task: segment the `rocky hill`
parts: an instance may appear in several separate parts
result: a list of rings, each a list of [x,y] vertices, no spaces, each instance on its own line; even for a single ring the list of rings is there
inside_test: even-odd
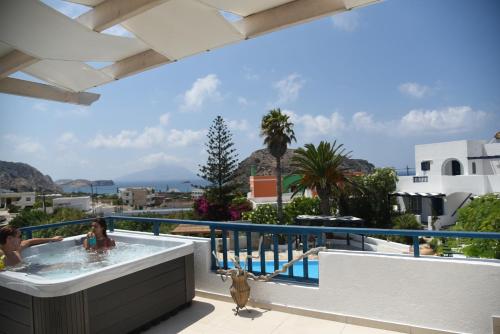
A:
[[[275,158],[271,155],[267,149],[261,149],[256,151],[255,151],[248,157],[242,161],[240,163],[237,170],[237,175],[236,182],[241,185],[241,191],[246,192],[249,188],[249,178],[251,170],[251,166],[256,166],[256,175],[275,175]],[[365,173],[369,173],[373,171],[374,165],[365,160],[359,159],[346,159],[344,167],[351,171],[357,171]],[[295,170],[291,165],[291,159],[295,151],[294,149],[288,149],[282,159],[282,165],[283,175],[293,174]]]
[[[56,192],[60,192],[62,191],[52,180],[50,176],[43,174],[35,168],[27,164],[23,163],[0,161],[0,188],[22,192],[23,191],[33,191]]]

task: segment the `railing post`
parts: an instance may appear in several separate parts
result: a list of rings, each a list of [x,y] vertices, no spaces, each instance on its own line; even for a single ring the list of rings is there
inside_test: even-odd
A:
[[[111,217],[106,219],[110,219],[109,220],[108,228],[110,232],[114,232],[114,218]]]
[[[265,256],[265,252],[264,241],[265,235],[261,233],[263,242],[262,241],[260,252],[260,270],[262,274],[265,274],[266,272],[266,265],[265,260],[266,262]]]
[[[224,269],[228,269],[228,260],[227,251],[228,253],[227,244],[227,230],[222,229],[222,234],[223,258],[223,265]]]
[[[251,231],[247,231],[246,234],[246,238],[247,256],[247,270],[251,272],[252,270],[253,272],[252,263],[252,244]]]
[[[292,261],[293,259],[293,253],[292,244],[293,246],[292,235],[290,234],[287,235],[288,247],[288,262]],[[293,277],[293,266],[290,266],[288,270],[288,275],[289,277]]]
[[[216,270],[217,268],[216,263],[217,259],[215,257],[217,253],[216,248],[216,239],[215,228],[212,226],[210,226],[210,230],[211,246],[211,266],[212,270]]]
[[[350,235],[348,232],[346,235],[346,242],[349,247],[350,244]]]
[[[413,243],[414,253],[414,257],[418,257],[420,256],[419,245],[419,237],[417,236],[413,236]]]
[[[277,234],[273,234],[273,245],[274,251],[273,249],[274,257],[274,270],[278,270],[279,268],[279,249],[278,236]]]
[[[233,234],[234,238],[234,250],[235,256],[239,257],[240,252],[239,239],[239,234],[238,230],[235,230]]]
[[[308,259],[306,256],[303,260],[303,270],[304,278],[307,279],[308,279]],[[308,250],[308,235],[306,234],[302,236],[304,241],[303,244],[303,253],[306,253]]]
[[[31,239],[32,237],[32,231],[31,230],[27,230],[26,233],[26,235],[27,239]]]
[[[362,243],[362,251],[365,251],[365,236],[363,235],[361,235]]]
[[[160,230],[160,223],[155,221],[153,224],[153,232],[155,236],[159,236]]]
[[[322,233],[318,234],[317,248],[318,247],[323,246],[324,243],[323,238],[323,233]]]

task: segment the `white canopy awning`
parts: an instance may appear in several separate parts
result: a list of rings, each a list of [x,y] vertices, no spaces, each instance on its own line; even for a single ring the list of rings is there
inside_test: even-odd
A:
[[[68,1],[89,6],[89,11],[74,20],[37,0],[1,0],[0,5],[0,92],[80,104],[89,104],[98,99],[99,94],[89,93],[80,96],[85,90],[164,64],[229,44],[241,41],[293,25],[374,3],[380,0],[78,0]],[[137,38],[116,36],[100,33],[105,29],[118,24],[134,34]],[[19,70],[48,83],[43,85],[8,77]],[[98,69],[91,66],[86,62],[114,62],[109,66]],[[233,22],[225,18],[222,12],[233,13],[241,18]]]

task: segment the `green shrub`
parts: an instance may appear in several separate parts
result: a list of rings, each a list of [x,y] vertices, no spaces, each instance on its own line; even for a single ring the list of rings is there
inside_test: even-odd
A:
[[[290,203],[286,205],[284,209],[285,215],[285,219],[288,224],[295,224],[294,218],[300,215],[320,215],[320,202],[319,198],[313,198],[305,197],[299,196],[301,197],[294,197]]]
[[[488,194],[475,199],[467,206],[459,209],[458,214],[457,223],[454,229],[460,231],[493,232],[500,232],[500,199],[498,195]],[[500,240],[478,239],[463,239],[462,242],[465,245],[462,250],[466,256],[492,258],[500,259]]]
[[[411,214],[404,214],[399,216],[394,219],[394,224],[393,229],[411,230],[421,230],[422,226],[416,219],[415,215]],[[412,244],[414,239],[410,236],[391,236],[388,238],[392,241],[407,244]]]
[[[255,224],[278,224],[277,211],[276,206],[269,204],[259,205],[255,210],[244,212],[242,216],[244,220],[249,220]]]

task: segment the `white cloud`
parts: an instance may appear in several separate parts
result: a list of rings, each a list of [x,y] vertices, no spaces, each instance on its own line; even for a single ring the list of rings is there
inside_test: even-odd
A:
[[[230,130],[237,131],[244,131],[248,130],[249,126],[248,121],[244,119],[240,120],[229,120],[227,123]]]
[[[186,129],[182,130],[172,129],[168,130],[158,127],[147,127],[141,132],[130,130],[123,130],[116,135],[110,135],[106,136],[98,133],[95,138],[89,141],[88,146],[95,148],[125,148],[148,149],[158,146],[164,147],[167,146],[187,146],[200,140],[206,134],[206,130],[196,130]]]
[[[170,113],[166,113],[161,115],[159,121],[160,119],[160,124],[164,126],[168,125],[170,120],[171,115]]]
[[[219,84],[220,86],[220,81],[215,74],[210,74],[205,77],[197,79],[193,84],[191,88],[184,93],[183,98],[183,102],[180,109],[187,111],[200,109],[206,100],[215,100],[220,98],[220,94],[218,90]]]
[[[59,118],[68,117],[84,117],[89,115],[91,111],[89,107],[81,106],[62,106],[58,105],[56,106],[43,102],[38,102],[32,105],[32,109],[37,111],[46,113],[51,116],[53,115]]]
[[[335,135],[345,130],[347,126],[342,115],[338,112],[334,112],[327,116],[321,115],[311,115],[309,114],[299,115],[289,110],[283,110],[283,112],[290,117],[290,121],[296,125],[303,127],[304,131],[304,137],[309,138],[315,137],[321,135],[323,136],[328,135]]]
[[[351,32],[355,31],[358,27],[359,25],[360,17],[358,13],[353,11],[348,11],[350,12],[345,12],[332,16],[332,22],[335,28],[339,29],[344,31]]]
[[[476,111],[468,106],[460,106],[456,107],[449,107],[438,110],[412,110],[402,117],[400,121],[400,129],[402,133],[423,133],[431,131],[440,131],[446,133],[456,133],[469,131],[481,127],[487,119],[488,113],[481,111]]]
[[[413,82],[408,82],[402,84],[398,86],[399,91],[404,94],[415,98],[422,98],[430,94],[431,93],[431,89],[430,87]]]
[[[353,115],[352,120],[352,128],[359,131],[385,133],[389,135],[405,136],[412,135],[420,135],[432,132],[436,132],[448,134],[465,132],[480,128],[485,122],[488,117],[488,113],[481,111],[476,111],[468,106],[459,106],[457,107],[449,107],[441,109],[431,110],[411,110],[399,119],[384,121],[376,121],[373,115],[363,112],[359,112]]]
[[[260,79],[260,75],[256,74],[254,70],[250,68],[245,66],[243,69],[244,74],[244,78],[247,80],[251,80],[251,81],[255,80],[259,80]]]
[[[278,82],[274,83],[273,87],[278,90],[278,99],[276,104],[280,104],[295,101],[298,97],[300,91],[304,85],[304,81],[299,74],[293,73],[284,78]]]
[[[248,100],[246,98],[242,97],[238,97],[237,101],[238,101],[239,104],[245,106],[249,104]]]
[[[372,115],[365,112],[356,112],[352,117],[352,126],[357,130],[363,130],[371,132],[379,132],[387,130],[388,125],[387,123],[379,122],[374,120]]]
[[[74,133],[70,132],[65,132],[57,139],[57,143],[64,144],[74,144],[78,143],[78,140]]]
[[[111,135],[106,136],[99,134],[93,139],[89,143],[90,146],[96,148],[132,148],[145,149],[160,144],[165,141],[166,135],[162,128],[146,127],[141,134],[136,131],[123,130],[115,136]]]
[[[31,154],[42,153],[45,151],[44,147],[37,141],[29,137],[25,137],[12,134],[6,134],[3,138],[10,142],[15,151],[22,153],[27,153]]]
[[[144,168],[144,164],[145,165],[149,167],[153,167],[159,165],[170,163],[177,163],[181,162],[181,160],[175,156],[169,155],[162,152],[158,152],[160,153],[154,153],[143,157],[139,159],[141,167]]]
[[[206,134],[208,132],[205,130],[199,130],[197,131],[189,129],[181,130],[172,129],[167,137],[168,144],[172,146],[187,146],[192,143],[200,141]]]
[[[79,141],[75,134],[71,132],[66,132],[62,134],[56,139],[56,147],[60,152],[61,153],[68,153],[69,151],[73,151],[71,147],[79,143]]]

